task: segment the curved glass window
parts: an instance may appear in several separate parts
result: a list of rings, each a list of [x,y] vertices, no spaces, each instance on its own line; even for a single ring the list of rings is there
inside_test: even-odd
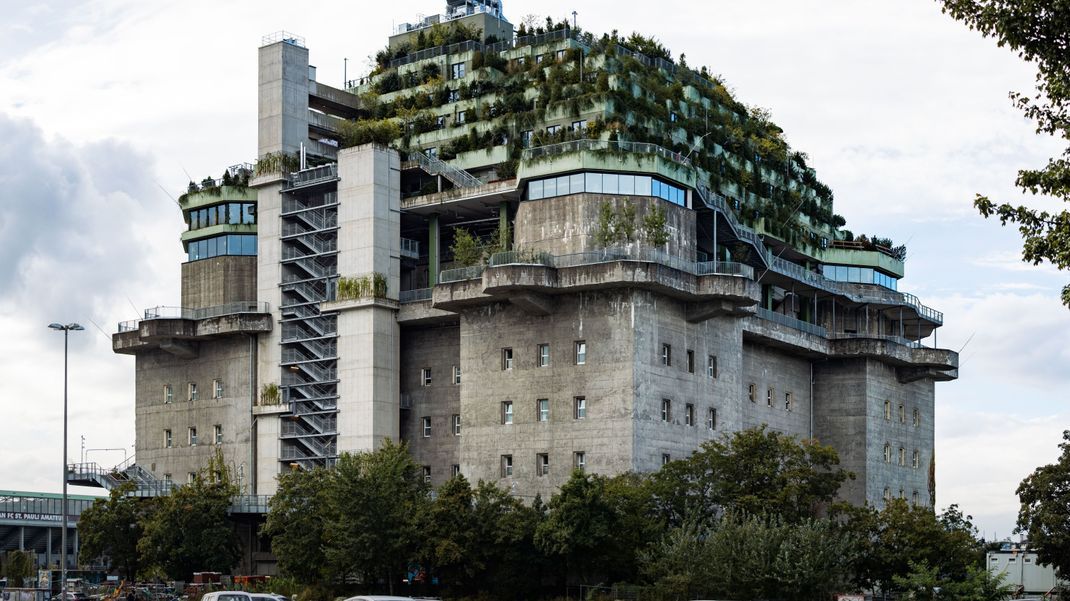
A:
[[[871,268],[867,268],[838,265],[823,265],[822,268],[824,276],[830,280],[853,283],[874,284],[882,286],[893,290],[897,290],[897,279]]]
[[[189,231],[200,229],[217,225],[243,225],[256,223],[256,203],[225,203],[188,211]]]
[[[257,235],[243,235],[230,234],[188,242],[188,262],[220,256],[255,256],[257,252]]]
[[[624,174],[587,172],[547,178],[530,181],[527,185],[527,201],[586,192],[593,193],[646,196],[655,196],[681,206],[686,206],[686,191],[682,188],[649,176]]]

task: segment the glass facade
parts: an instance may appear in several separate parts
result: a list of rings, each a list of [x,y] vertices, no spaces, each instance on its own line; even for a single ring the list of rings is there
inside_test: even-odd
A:
[[[655,196],[681,206],[686,206],[686,193],[684,189],[649,176],[608,173],[583,172],[569,175],[533,180],[527,184],[527,200],[535,200],[585,192],[620,195]]]
[[[850,266],[834,265],[823,265],[823,275],[827,278],[836,281],[853,283],[874,284],[882,286],[893,290],[897,290],[897,279],[870,268]]]
[[[255,256],[257,252],[257,235],[221,235],[188,243],[188,261],[194,261],[219,256],[229,255],[234,256]]]
[[[188,212],[189,230],[191,231],[217,225],[233,225],[256,224],[256,203],[224,203],[218,205],[192,210]]]

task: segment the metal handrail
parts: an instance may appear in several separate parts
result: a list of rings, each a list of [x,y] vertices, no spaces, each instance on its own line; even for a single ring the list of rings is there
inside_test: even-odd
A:
[[[828,337],[826,328],[813,324],[782,314],[763,308],[757,308],[757,315],[763,319],[770,321],[808,333],[826,338]]]
[[[421,166],[429,175],[441,175],[445,177],[458,187],[465,188],[472,188],[480,186],[484,183],[466,171],[453,166],[435,157],[431,157],[418,150],[409,150],[409,158]]]
[[[270,313],[268,302],[244,301],[203,308],[188,308],[169,306],[159,306],[146,309],[142,319],[119,322],[118,329],[119,333],[137,330],[141,321],[147,321],[159,319],[173,319],[200,320],[227,315],[247,313]]]
[[[682,154],[652,143],[587,139],[580,139],[525,149],[522,154],[522,160],[531,160],[543,157],[585,151],[604,151],[626,153],[654,154],[688,168],[693,168],[691,160]]]
[[[421,288],[423,289],[404,290],[399,293],[399,303],[405,303],[416,302],[428,300],[432,298],[432,288]]]
[[[439,274],[439,283],[449,283],[480,278],[485,268],[484,264],[444,270]]]
[[[324,165],[291,173],[288,179],[288,183],[284,190],[289,190],[312,185],[323,182],[333,181],[338,179],[337,166],[337,162]]]
[[[748,265],[732,262],[710,261],[689,261],[657,249],[617,247],[609,247],[604,249],[561,255],[554,255],[544,252],[522,251],[509,251],[496,253],[489,258],[487,266],[492,267],[508,265],[539,265],[556,268],[564,268],[622,261],[650,262],[662,265],[695,275],[732,275],[754,280],[754,269]],[[483,273],[480,265],[479,275],[473,271],[465,274],[469,276],[461,279],[473,279]]]

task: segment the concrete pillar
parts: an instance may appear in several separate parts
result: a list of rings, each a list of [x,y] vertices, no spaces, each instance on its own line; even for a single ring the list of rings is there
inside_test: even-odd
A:
[[[53,528],[46,528],[46,567],[50,567],[52,564],[52,544]]]
[[[273,152],[295,153],[299,150],[300,144],[308,140],[308,119],[309,69],[308,50],[295,44],[281,41],[259,48],[259,106],[258,157]]]
[[[25,527],[20,525],[19,530],[19,551],[25,551]]]
[[[79,547],[78,531],[76,527],[73,532],[73,545],[72,552],[69,558],[73,559],[73,566],[71,567],[76,567],[78,565],[77,560]]]
[[[439,260],[440,240],[439,218],[437,214],[429,216],[428,243],[428,250],[429,272],[428,283],[429,287],[434,287],[438,282],[440,266]]]
[[[501,240],[503,250],[506,251],[511,250],[511,234],[509,226],[509,219],[508,202],[501,202],[499,206],[499,231],[506,234],[503,240]]]

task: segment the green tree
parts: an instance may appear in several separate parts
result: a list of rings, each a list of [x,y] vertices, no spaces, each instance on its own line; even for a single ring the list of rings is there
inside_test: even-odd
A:
[[[227,518],[227,511],[238,491],[231,478],[221,452],[217,451],[206,466],[202,469],[192,483],[177,488],[170,495],[157,498],[150,517],[145,521],[143,537],[137,545],[144,563],[161,570],[171,579],[189,581],[194,571],[212,571],[229,572],[240,558],[240,546],[236,535]]]
[[[606,558],[610,555],[618,533],[616,514],[605,493],[607,479],[603,476],[588,474],[576,469],[569,479],[551,499],[547,517],[538,526],[535,532],[535,545],[548,557],[563,560],[566,575],[577,576],[582,583],[590,582],[592,578],[606,573]]]
[[[108,558],[110,565],[119,569],[125,578],[132,581],[140,570],[141,564],[138,543],[143,534],[145,521],[151,517],[148,511],[152,505],[144,500],[129,495],[135,488],[131,482],[111,490],[108,498],[97,500],[81,514],[78,527],[80,545],[79,558],[82,563],[91,563],[96,560]]]
[[[920,601],[1003,601],[1010,598],[1012,587],[1004,582],[1005,574],[993,575],[983,567],[969,566],[961,579],[954,580],[941,576],[938,567],[930,567],[927,563],[910,561],[910,571],[904,575],[895,575],[894,581],[897,588],[911,598]]]
[[[999,46],[1006,46],[1037,66],[1036,94],[1011,93],[1011,100],[1036,124],[1037,132],[1070,141],[1070,14],[1070,4],[1063,0],[940,0],[944,12],[985,36],[995,38]],[[997,216],[1003,225],[1016,224],[1024,240],[1023,260],[1036,264],[1046,260],[1062,270],[1070,267],[1070,210],[1065,209],[1049,213],[1007,203],[999,204],[982,195],[977,195],[973,204],[984,217]],[[1058,157],[1052,158],[1044,168],[1019,170],[1015,184],[1024,192],[1070,202],[1070,145]],[[1070,284],[1062,290],[1062,301],[1070,307]]]
[[[3,557],[0,563],[0,575],[4,576],[8,581],[8,585],[14,587],[24,587],[34,574],[34,561],[31,552],[25,551],[12,550],[7,552]]]
[[[1054,566],[1063,579],[1070,575],[1070,430],[1063,432],[1063,441],[1059,446],[1062,451],[1057,462],[1039,467],[1019,484],[1017,491],[1021,504],[1018,517],[1018,531],[1026,533],[1031,545],[1037,550],[1039,561]]]
[[[856,540],[832,521],[824,519],[808,519],[790,522],[775,516],[742,516],[730,513],[709,527],[690,522],[675,529],[658,544],[642,555],[644,575],[668,598],[693,598],[772,599],[798,601],[830,598],[833,593],[847,590],[859,556]]]
[[[454,231],[454,238],[450,249],[455,261],[464,267],[475,265],[481,261],[483,252],[480,241],[465,228],[458,227]]]
[[[449,480],[439,488],[437,496],[430,506],[423,531],[425,548],[425,556],[433,574],[437,576],[445,591],[458,597],[470,591],[472,585],[485,568],[482,556],[472,490],[467,480],[462,475]]]
[[[342,148],[346,148],[371,143],[387,146],[391,144],[397,139],[401,137],[402,131],[401,127],[394,119],[368,119],[356,121],[342,121],[340,125],[341,140],[340,144]]]
[[[643,230],[647,241],[653,248],[663,248],[670,238],[666,227],[666,213],[664,209],[659,206],[655,201],[643,219]]]
[[[546,561],[535,545],[534,539],[537,526],[545,517],[545,508],[538,496],[530,507],[495,484],[480,481],[474,491],[473,504],[477,551],[474,556],[483,568],[478,580],[482,589],[496,599],[531,599],[531,592],[539,588]]]
[[[293,470],[279,475],[277,492],[271,499],[265,524],[260,531],[271,538],[272,550],[277,559],[280,572],[302,583],[314,583],[323,580],[326,562],[324,552],[324,530],[328,515],[328,494],[331,484],[332,472],[322,467],[309,470]]]
[[[769,430],[764,426],[743,430],[705,443],[688,459],[669,463],[654,475],[652,486],[658,507],[667,523],[679,526],[690,517],[707,522],[725,509],[747,514],[769,514],[793,520],[814,516],[819,509],[834,499],[842,483],[854,475],[839,467],[839,457],[834,449],[812,440],[797,440],[793,437]]]
[[[328,498],[329,516],[324,528],[325,554],[329,576],[340,582],[357,575],[365,585],[384,582],[392,593],[395,584],[408,567],[409,561],[418,557],[422,537],[418,526],[428,503],[427,488],[420,469],[413,461],[405,445],[393,443],[388,438],[377,451],[352,454],[344,453],[338,461]]]

